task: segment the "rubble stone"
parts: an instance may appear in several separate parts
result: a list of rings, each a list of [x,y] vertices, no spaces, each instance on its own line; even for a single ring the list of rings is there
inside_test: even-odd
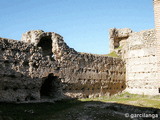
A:
[[[68,97],[75,98],[88,98],[101,96],[106,95],[111,95],[116,94],[122,92],[125,88],[125,66],[123,61],[119,58],[114,58],[110,57],[77,52],[73,49],[68,47],[61,36],[55,33],[51,32],[45,32],[41,31],[39,35],[36,31],[30,31],[24,34],[23,33],[22,41],[11,40],[11,39],[0,38],[0,76],[0,101],[15,102],[22,102],[26,101],[46,99],[53,98],[64,98]]]

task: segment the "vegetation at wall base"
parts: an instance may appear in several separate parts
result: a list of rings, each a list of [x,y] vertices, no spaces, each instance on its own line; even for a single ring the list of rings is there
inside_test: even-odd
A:
[[[144,113],[147,111],[155,113],[158,113],[157,110],[160,110],[160,96],[149,96],[132,94],[126,93],[109,97],[105,96],[98,98],[75,99],[69,99],[65,100],[57,101],[54,103],[23,103],[19,104],[15,103],[0,103],[0,120],[68,120],[85,119],[105,120],[106,118],[110,118],[110,120],[117,120],[121,119],[126,120],[130,120],[129,118],[125,118],[124,115],[125,111],[124,110],[132,112],[136,112],[137,110]],[[116,113],[121,113],[121,115]]]
[[[115,58],[119,57],[115,51],[112,52],[106,55],[106,56],[113,57],[117,57]]]
[[[120,103],[124,104],[137,106],[144,107],[148,107],[159,108],[160,110],[160,96],[149,96],[145,95],[131,94],[126,92],[124,93],[123,93],[119,95],[109,96],[110,97],[105,96],[97,98],[93,98],[89,99],[91,98],[83,99],[79,99],[82,101],[96,101],[109,102]]]

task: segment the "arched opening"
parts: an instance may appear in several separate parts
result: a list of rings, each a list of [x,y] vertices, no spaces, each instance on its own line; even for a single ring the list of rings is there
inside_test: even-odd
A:
[[[41,88],[40,92],[41,98],[55,98],[60,97],[61,93],[61,85],[60,80],[57,76],[53,76],[53,74],[49,74],[49,75],[44,81],[41,87]]]
[[[48,55],[51,56],[52,56],[53,52],[52,54],[52,41],[51,36],[46,36],[41,38],[39,43],[37,45],[38,47],[42,47],[42,51],[44,56]]]

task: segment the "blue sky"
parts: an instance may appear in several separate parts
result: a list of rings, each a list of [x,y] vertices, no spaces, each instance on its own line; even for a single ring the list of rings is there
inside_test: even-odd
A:
[[[19,40],[21,39],[21,34],[27,31],[40,29],[49,32],[55,32],[63,36],[66,43],[72,48],[80,52],[85,52],[99,54],[105,54],[109,52],[109,39],[108,32],[110,28],[130,28],[135,31],[139,31],[147,29],[151,29],[154,28],[153,7],[152,0],[0,0],[0,6],[1,4],[0,13],[0,37],[9,38]]]

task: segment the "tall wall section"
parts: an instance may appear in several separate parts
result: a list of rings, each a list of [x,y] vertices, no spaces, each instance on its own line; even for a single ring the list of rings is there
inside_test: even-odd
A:
[[[126,84],[127,82],[126,91],[127,91],[131,93],[138,94],[154,95],[158,95],[160,94],[159,91],[160,85],[158,80],[157,82],[157,66],[156,47],[156,43],[155,30],[145,30],[147,31],[136,32],[132,33],[128,39],[127,40],[127,52],[125,57],[126,63]]]
[[[19,102],[35,100],[44,100],[48,101],[53,98],[54,99],[70,97],[73,98],[98,97],[104,95],[111,95],[119,93],[126,88],[125,77],[125,67],[124,63],[121,59],[84,53],[84,54],[78,52],[73,49],[68,47],[61,36],[55,33],[51,32],[46,32],[37,30],[39,31],[30,31],[24,34],[23,33],[22,41],[10,40],[11,39],[0,38],[0,97],[0,101],[12,101]]]
[[[30,72],[30,68],[31,58],[33,55],[37,55],[39,54],[38,49],[36,49],[33,45],[21,42],[22,41],[18,41],[2,38],[0,38],[0,101],[18,101],[16,102],[23,101],[27,101],[31,99],[31,100],[38,99],[40,98],[39,91],[42,81],[41,79],[35,77],[31,77]]]
[[[156,53],[157,59],[157,71],[158,73],[157,78],[157,82],[158,80],[160,85],[160,0],[154,0],[154,19],[155,17],[154,21],[155,19],[155,24],[156,36],[157,42],[156,40],[157,44],[156,49],[157,49]],[[159,87],[159,91],[160,93],[160,89]]]

